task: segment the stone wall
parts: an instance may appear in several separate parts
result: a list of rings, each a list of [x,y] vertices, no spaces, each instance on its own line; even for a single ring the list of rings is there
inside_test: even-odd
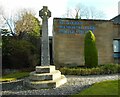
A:
[[[10,90],[16,88],[16,86],[23,86],[23,79],[14,81],[10,82],[2,82],[0,83],[0,87],[2,87],[2,91],[5,91]]]
[[[120,42],[120,24],[114,24],[114,31],[113,32],[114,40],[119,40]],[[114,62],[120,64],[120,57],[117,58],[116,56],[114,59]],[[120,56],[120,52],[118,53],[113,53],[115,54],[119,54]]]
[[[120,39],[120,24],[114,24],[114,28],[113,35],[114,39]]]
[[[54,45],[53,49],[54,47],[54,53],[53,51],[54,55],[54,59],[55,65],[59,64],[63,65],[62,64],[64,65],[65,64],[73,64],[77,65],[81,64],[81,65],[85,64],[83,63],[84,61],[83,54],[83,50],[84,46],[83,48],[84,43],[83,38],[81,35],[56,35],[53,40],[54,41]]]
[[[99,64],[109,64],[114,63],[113,56],[113,23],[109,21],[98,21],[96,22],[97,26],[97,30],[96,28],[94,35],[95,33],[96,39],[96,43],[98,50],[98,60]]]
[[[85,34],[83,33],[73,33],[61,32],[63,33],[59,32],[63,30],[60,29],[59,31],[59,25],[58,23],[60,18],[55,18],[54,21],[53,26],[54,24],[53,33],[53,51],[54,61],[55,65],[64,66],[64,65],[71,66],[70,64],[74,64],[72,65],[77,66],[84,65],[84,38]],[[99,64],[107,64],[114,63],[113,52],[113,37],[114,39],[113,32],[113,22],[106,20],[77,20],[75,21],[80,21],[84,23],[83,27],[87,25],[90,29],[91,22],[94,23],[95,28],[93,32],[96,37],[96,45],[98,49],[98,55],[99,53],[98,61],[99,59]],[[69,21],[71,21],[71,19],[66,20]],[[65,31],[65,27],[63,27],[64,29]],[[68,30],[66,29],[66,31],[70,31]],[[67,19],[62,19],[65,20]]]

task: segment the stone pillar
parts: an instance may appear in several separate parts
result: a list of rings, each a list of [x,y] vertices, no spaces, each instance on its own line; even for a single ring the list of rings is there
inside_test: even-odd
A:
[[[48,30],[48,18],[52,17],[51,16],[51,12],[48,10],[47,6],[43,6],[43,10],[42,8],[39,12],[39,15],[42,19],[42,33],[41,46],[41,64],[42,66],[46,66],[50,65],[50,60],[49,47],[49,43]]]

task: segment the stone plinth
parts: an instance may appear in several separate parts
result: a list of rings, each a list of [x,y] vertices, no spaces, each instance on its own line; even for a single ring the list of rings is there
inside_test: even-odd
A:
[[[55,71],[55,66],[36,66],[36,73],[50,73]]]
[[[29,87],[37,89],[51,88],[55,88],[58,87],[63,84],[67,82],[67,80],[65,76],[60,74],[62,73],[60,71],[55,69],[55,66],[36,66],[36,71],[30,73],[30,75],[28,79],[29,80],[26,80],[24,84]]]

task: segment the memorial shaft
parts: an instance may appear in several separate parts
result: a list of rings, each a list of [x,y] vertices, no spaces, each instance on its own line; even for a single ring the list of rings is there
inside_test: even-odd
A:
[[[42,10],[40,10],[39,15],[42,19],[42,32],[41,45],[41,64],[42,66],[46,66],[50,65],[50,61],[49,48],[49,42],[48,29],[48,19],[51,15],[51,13],[46,6],[45,7],[44,5]]]
[[[39,15],[42,19],[42,31],[41,46],[41,65],[43,66],[36,66],[36,68],[34,72],[31,72],[29,77],[27,78],[29,79],[24,80],[25,87],[26,86],[27,86],[34,89],[50,89],[60,87],[58,86],[62,85],[67,82],[67,80],[65,76],[63,74],[62,76],[60,71],[55,69],[55,66],[50,65],[49,49],[49,44],[48,29],[48,19],[51,15],[51,12],[46,8],[48,7],[44,6],[42,7],[44,8],[39,11]]]

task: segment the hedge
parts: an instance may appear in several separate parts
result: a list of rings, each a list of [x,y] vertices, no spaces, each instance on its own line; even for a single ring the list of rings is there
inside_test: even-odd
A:
[[[109,74],[113,74],[120,73],[120,65],[116,64],[104,64],[106,65],[102,65],[94,68],[71,68],[63,67],[65,68],[60,68],[61,73],[67,75],[100,75]]]

